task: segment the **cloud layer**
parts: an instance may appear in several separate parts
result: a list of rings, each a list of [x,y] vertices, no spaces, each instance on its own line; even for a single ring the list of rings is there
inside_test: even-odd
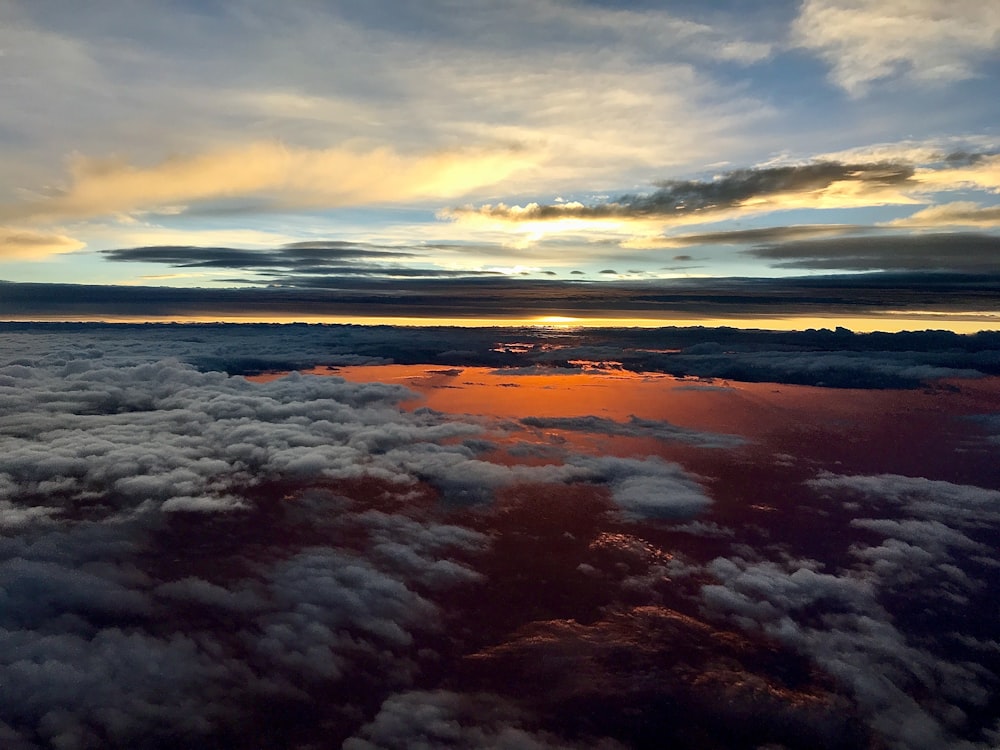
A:
[[[626,421],[601,416],[600,406],[582,399],[573,416],[524,415],[519,422],[413,407],[414,393],[400,386],[294,374],[259,384],[219,369],[387,362],[389,355],[455,363],[492,354],[494,365],[613,355],[617,363],[664,347],[663,332],[572,333],[561,352],[549,333],[513,331],[282,326],[24,326],[0,338],[0,739],[16,749],[64,748],[342,744],[350,748],[433,746],[616,749],[666,741],[678,747],[726,746],[732,736],[798,749],[855,747],[989,747],[995,738],[992,540],[999,522],[997,488],[893,473],[848,473],[825,452],[844,424],[810,426],[831,439],[799,440],[800,454],[776,456],[766,432],[745,440],[638,415]],[[957,469],[985,478],[993,444],[977,428],[989,399],[942,388],[927,400],[968,409],[979,422],[934,411],[937,451],[980,451]],[[965,339],[944,334],[862,337],[817,331],[811,341],[851,341],[859,360],[901,368],[917,348],[954,352]],[[763,356],[749,344],[767,342],[773,359],[797,337],[719,330],[719,346],[738,359]],[[599,447],[634,438],[683,455],[698,471],[654,455],[620,455]],[[668,394],[680,406],[694,398],[732,399],[730,391],[692,391],[691,384]],[[835,354],[786,350],[779,370]],[[684,350],[705,357],[705,331],[688,331]],[[770,397],[787,420],[788,404],[779,393]]]

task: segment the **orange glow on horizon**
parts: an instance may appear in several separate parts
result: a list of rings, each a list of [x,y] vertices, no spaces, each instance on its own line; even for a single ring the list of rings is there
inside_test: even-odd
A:
[[[305,324],[419,327],[530,327],[567,329],[592,328],[727,327],[742,329],[789,331],[843,327],[858,333],[942,330],[963,334],[1000,330],[1000,312],[989,311],[948,312],[944,311],[890,311],[879,315],[857,316],[791,316],[679,317],[574,316],[558,315],[491,317],[457,317],[375,316],[330,314],[306,315],[294,313],[263,314],[250,312],[240,314],[148,315],[130,315],[100,314],[8,316],[0,322],[53,322],[138,324],[149,323],[206,324],[219,323],[278,324],[300,323]]]

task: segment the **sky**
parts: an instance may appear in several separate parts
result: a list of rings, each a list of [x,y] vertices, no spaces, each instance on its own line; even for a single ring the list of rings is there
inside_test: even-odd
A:
[[[1000,100],[1000,7],[973,0],[806,0],[802,2],[562,2],[554,0],[299,3],[102,0],[71,9],[61,2],[0,0],[0,273],[3,317],[155,317],[140,304],[172,288],[195,289],[166,316],[219,318],[247,306],[261,319],[348,314],[331,302],[346,295],[356,316],[499,318],[525,316],[661,319],[716,314],[691,302],[636,310],[605,299],[638,296],[682,280],[704,298],[719,278],[770,278],[774,297],[802,294],[780,280],[805,276],[895,274],[888,304],[852,299],[860,315],[923,311],[976,312],[970,327],[994,327],[995,299],[928,292],[925,284],[956,273],[991,285],[1000,273]],[[543,311],[537,302],[578,294],[597,297]],[[476,316],[482,288],[495,290],[498,303]],[[51,303],[75,295],[91,301],[69,309]],[[140,309],[116,307],[131,287]],[[297,299],[291,310],[260,298],[275,299]],[[787,314],[769,303],[772,318]]]
[[[721,750],[989,750],[1000,746],[1000,570],[996,558],[1000,506],[1000,4],[978,0],[636,0],[92,0],[0,0],[0,746],[14,750],[234,748],[621,750],[670,747]]]

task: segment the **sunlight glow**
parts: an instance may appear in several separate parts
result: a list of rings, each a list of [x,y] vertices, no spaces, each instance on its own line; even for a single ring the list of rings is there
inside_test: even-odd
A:
[[[943,330],[961,334],[1000,330],[1000,315],[991,311],[980,311],[956,313],[900,311],[892,314],[861,316],[758,316],[701,318],[619,317],[604,316],[574,317],[557,315],[524,317],[513,315],[506,317],[449,317],[314,315],[290,313],[266,313],[183,315],[50,315],[6,316],[2,322],[92,322],[115,323],[248,323],[352,325],[381,325],[411,327],[526,327],[593,328],[728,327],[746,330],[751,329],[784,331],[845,328],[857,333]]]
[[[539,325],[581,325],[581,319],[576,317],[558,316],[543,316],[536,319]]]

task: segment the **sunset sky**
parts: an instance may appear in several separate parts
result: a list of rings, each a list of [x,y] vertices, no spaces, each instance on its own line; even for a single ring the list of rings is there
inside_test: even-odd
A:
[[[1000,726],[1000,1],[976,0],[0,0],[0,747],[4,750],[319,750],[997,750]]]
[[[1,317],[222,317],[243,306],[265,318],[346,313],[325,303],[349,298],[357,316],[476,317],[481,288],[493,291],[478,316],[726,317],[748,312],[735,303],[723,314],[692,300],[682,309],[660,300],[636,310],[636,295],[679,287],[695,297],[718,297],[720,278],[770,278],[744,290],[771,316],[821,314],[830,295],[810,294],[786,277],[854,274],[836,281],[843,304],[827,313],[874,315],[870,299],[855,295],[881,273],[883,312],[939,310],[971,316],[971,328],[995,327],[996,296],[968,296],[968,288],[995,289],[1000,266],[1000,5],[979,0],[811,0],[803,2],[560,2],[556,0],[428,0],[424,2],[106,1],[71,7],[64,2],[0,0],[0,281]],[[191,287],[180,295],[118,287]],[[778,302],[806,295],[808,311]],[[52,308],[56,298],[83,299],[74,307]],[[964,274],[963,291],[939,285]],[[391,297],[393,308],[364,306]],[[73,290],[48,284],[103,285]],[[542,300],[575,298],[546,308]]]

